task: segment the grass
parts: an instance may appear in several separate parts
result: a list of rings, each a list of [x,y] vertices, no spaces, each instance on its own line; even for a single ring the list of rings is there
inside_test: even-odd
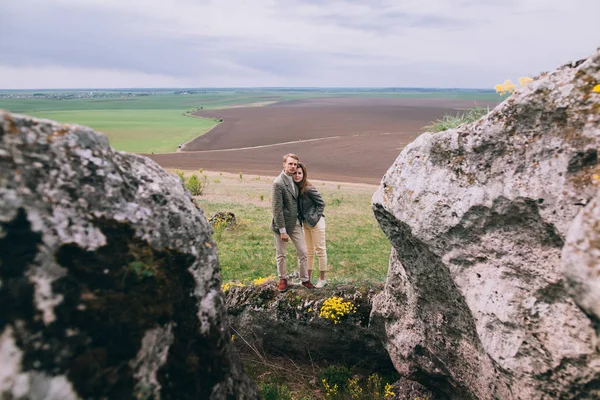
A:
[[[177,150],[177,146],[205,133],[217,124],[214,120],[183,116],[175,110],[81,110],[77,111],[43,111],[29,113],[36,117],[51,119],[64,123],[85,125],[104,133],[113,147],[122,151],[145,153],[158,153],[173,152]]]
[[[269,227],[271,222],[271,185],[274,177],[260,177],[244,174],[241,180],[238,174],[217,173],[204,171],[208,176],[209,185],[197,201],[208,219],[217,212],[234,212],[238,223],[234,229],[216,228],[214,236],[217,243],[223,278],[223,282],[236,281],[247,283],[258,278],[277,275],[275,256],[274,239]],[[329,269],[327,277],[331,282],[348,283],[382,282],[386,279],[391,245],[377,224],[371,209],[371,197],[377,186],[369,185],[313,181],[326,203],[326,239]],[[288,247],[288,273],[297,272],[296,251],[291,243]],[[314,271],[319,270],[315,261]]]
[[[455,128],[464,123],[470,123],[478,120],[490,112],[489,107],[475,107],[465,112],[456,114],[455,116],[450,115],[446,115],[440,119],[439,119],[424,127],[425,130],[429,132],[439,132]]]

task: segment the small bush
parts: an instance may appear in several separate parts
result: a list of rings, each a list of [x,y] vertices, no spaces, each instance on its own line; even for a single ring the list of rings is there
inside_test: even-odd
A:
[[[344,392],[348,382],[353,376],[352,371],[348,368],[344,366],[340,366],[332,365],[321,371],[320,376],[320,380],[323,384],[326,392],[339,392],[338,391]]]
[[[474,107],[474,108],[463,113],[456,114],[456,116],[446,115],[440,119],[431,123],[431,124],[424,127],[425,130],[429,132],[439,132],[455,128],[464,123],[470,123],[478,120],[485,115],[489,113],[489,107]]]
[[[185,183],[186,188],[188,189],[193,196],[198,196],[202,194],[208,185],[208,176],[202,173],[201,174],[200,179],[194,172],[188,179]]]
[[[264,382],[259,384],[261,395],[264,400],[292,400],[292,394],[290,390],[287,385],[281,383],[270,381],[272,382]]]

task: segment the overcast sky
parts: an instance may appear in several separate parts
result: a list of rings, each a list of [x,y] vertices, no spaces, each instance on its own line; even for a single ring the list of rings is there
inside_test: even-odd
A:
[[[553,69],[567,62],[588,56],[600,45],[600,0],[384,0],[378,1],[272,0],[0,0],[0,89],[39,88],[226,87],[316,86],[321,87],[436,87],[491,88],[502,81]]]

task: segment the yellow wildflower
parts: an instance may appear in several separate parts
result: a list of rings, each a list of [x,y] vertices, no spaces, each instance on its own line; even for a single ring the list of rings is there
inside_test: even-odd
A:
[[[348,378],[348,384],[347,386],[352,398],[360,398],[363,391],[359,384],[359,379],[356,377],[352,378]]]
[[[528,77],[520,77],[519,80],[520,85],[523,87],[524,87],[529,83],[533,81],[533,79]]]
[[[593,91],[597,93],[600,93],[600,84],[598,84],[593,87]]]
[[[235,286],[242,287],[245,285],[242,283],[230,281],[231,282],[227,282],[223,283],[221,288],[224,293],[228,291],[230,289]]]
[[[395,395],[396,394],[392,391],[393,385],[386,383],[385,387],[384,398],[393,398]]]
[[[275,280],[275,277],[272,275],[269,276],[264,278],[258,278],[252,281],[253,284],[258,286],[270,281]]]
[[[504,83],[497,85],[495,85],[496,92],[500,93],[500,95],[502,95],[506,93],[512,94],[516,89],[516,85],[514,85],[508,78]]]
[[[319,317],[327,319],[332,319],[335,324],[339,323],[342,317],[356,312],[356,307],[352,302],[348,301],[344,301],[342,297],[334,296],[329,298],[324,301],[319,313]]]

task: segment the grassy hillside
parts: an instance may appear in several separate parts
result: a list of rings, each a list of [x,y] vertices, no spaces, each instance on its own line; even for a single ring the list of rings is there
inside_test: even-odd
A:
[[[234,229],[215,228],[214,238],[217,243],[224,282],[233,281],[248,283],[255,279],[277,275],[275,260],[274,238],[269,228],[271,220],[271,185],[274,177],[238,175],[224,173],[206,172],[208,185],[203,195],[196,198],[208,219],[217,212],[233,212],[236,216],[238,224]],[[331,271],[328,275],[329,281],[341,283],[383,282],[386,278],[391,245],[379,227],[372,213],[370,202],[376,186],[370,185],[313,181],[326,203],[326,232],[328,261]],[[291,243],[288,247],[288,273],[297,272],[296,251]],[[315,262],[314,272],[318,269]]]

